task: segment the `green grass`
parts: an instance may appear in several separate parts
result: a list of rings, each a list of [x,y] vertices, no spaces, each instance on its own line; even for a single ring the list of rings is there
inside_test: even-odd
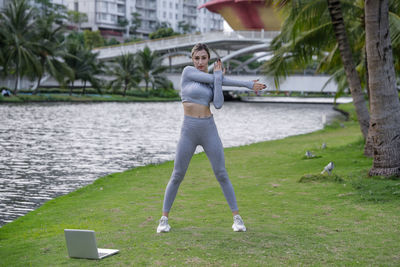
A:
[[[21,95],[6,97],[0,96],[0,103],[15,103],[38,102],[136,102],[169,101],[178,101],[180,97],[173,97],[169,98],[161,97],[146,97],[132,96],[112,95],[93,96],[85,95],[86,96],[72,95],[72,96],[60,94],[40,95]]]
[[[226,165],[237,196],[240,212],[249,230],[244,233],[234,233],[231,228],[232,218],[229,209],[204,153],[194,156],[170,214],[171,233],[165,234],[156,234],[156,228],[161,211],[164,191],[173,167],[173,162],[136,168],[122,173],[117,173],[98,179],[92,184],[69,194],[47,202],[42,207],[0,228],[0,266],[242,266],[296,266],[301,265],[324,266],[400,266],[400,181],[366,176],[373,160],[363,157],[363,144],[357,123],[351,120],[343,123],[343,128],[337,122],[318,132],[240,147],[225,149]],[[96,231],[99,247],[120,249],[120,253],[99,261],[68,258],[63,233],[64,228],[92,229]],[[334,176],[319,175],[323,167],[331,161],[335,163]],[[318,157],[310,159],[302,158],[307,149]],[[328,147],[322,151],[321,145],[325,141]]]

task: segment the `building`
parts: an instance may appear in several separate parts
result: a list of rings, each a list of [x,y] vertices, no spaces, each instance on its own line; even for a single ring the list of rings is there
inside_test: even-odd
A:
[[[2,9],[7,5],[10,0],[0,0],[0,9]]]
[[[85,29],[98,30],[106,37],[114,36],[121,39],[126,34],[132,19],[132,13],[140,13],[141,26],[136,31],[138,37],[145,38],[161,24],[165,23],[178,32],[182,32],[180,25],[187,24],[187,32],[191,33],[198,32],[223,31],[223,18],[218,14],[212,13],[205,9],[199,10],[197,7],[208,1],[205,0],[88,0],[84,1],[72,0],[64,0],[68,9],[77,11],[88,14],[88,22],[82,23],[81,28]],[[128,21],[129,25],[123,26],[124,21]]]

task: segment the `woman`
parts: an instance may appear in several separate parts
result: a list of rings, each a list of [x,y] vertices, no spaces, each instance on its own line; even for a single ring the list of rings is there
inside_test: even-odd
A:
[[[256,91],[266,88],[264,84],[259,83],[255,81],[239,81],[226,78],[223,76],[222,63],[219,59],[214,65],[214,74],[208,74],[208,63],[210,59],[210,54],[207,45],[203,44],[196,44],[192,50],[192,60],[195,67],[189,66],[185,67],[182,74],[181,83],[182,87],[181,91],[181,95],[184,111],[184,118],[179,142],[177,148],[173,171],[165,192],[162,215],[157,228],[157,233],[165,232],[169,232],[171,227],[168,223],[168,215],[177,193],[179,186],[183,179],[189,164],[197,145],[201,145],[210,161],[215,175],[220,185],[234,217],[233,218],[234,222],[232,227],[234,231],[246,231],[246,228],[239,213],[233,188],[225,168],[225,164],[223,148],[210,108],[210,101],[219,110],[222,106],[224,101],[222,89],[222,85],[247,87]]]

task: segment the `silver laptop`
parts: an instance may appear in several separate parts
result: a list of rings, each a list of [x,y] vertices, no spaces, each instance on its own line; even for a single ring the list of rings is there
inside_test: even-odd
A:
[[[97,248],[96,240],[95,236],[95,232],[91,230],[82,230],[66,229],[64,230],[66,241],[69,257],[74,258],[99,259],[115,254],[119,252],[119,250],[111,249],[105,249]]]

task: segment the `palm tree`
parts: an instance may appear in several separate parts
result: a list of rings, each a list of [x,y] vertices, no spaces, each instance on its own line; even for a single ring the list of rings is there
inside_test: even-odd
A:
[[[46,72],[53,77],[62,85],[64,84],[65,77],[68,77],[70,80],[73,76],[73,71],[69,68],[67,64],[61,60],[65,54],[65,50],[63,44],[60,40],[62,39],[63,35],[61,26],[54,26],[56,17],[54,14],[49,14],[48,16],[37,19],[37,24],[39,39],[38,41],[39,45],[37,53],[39,58],[41,67],[38,73],[36,73],[37,77],[37,83],[36,87],[33,92],[33,94],[38,93],[41,81],[43,76]]]
[[[342,13],[340,0],[327,0],[328,4],[328,8],[332,21],[332,25],[334,30],[345,72],[350,89],[361,130],[365,140],[367,138],[369,123],[369,114],[361,84],[360,78],[356,70],[349,42],[346,33],[345,25],[343,19],[343,13]]]
[[[355,1],[343,0],[341,12],[332,5],[331,12],[335,13],[333,19],[330,15],[326,0],[288,1],[282,0],[284,8],[281,10],[286,17],[279,36],[274,39],[271,46],[275,56],[264,65],[266,73],[274,76],[277,88],[281,78],[317,63],[316,72],[322,72],[329,73],[337,81],[339,90],[336,96],[338,97],[349,84],[346,79],[346,73],[341,58],[341,54],[345,55],[346,67],[352,75],[356,75],[353,68],[349,68],[349,60],[353,59],[356,71],[364,77],[366,73],[365,56],[364,50],[365,44],[365,35],[363,17],[363,2],[359,0]],[[393,12],[389,13],[391,21],[391,33],[398,37],[392,46],[400,48],[400,31],[398,15],[398,5],[395,0],[390,2]],[[359,115],[360,127],[365,135],[366,108],[359,88],[351,91],[356,105],[357,112],[364,115]],[[342,12],[346,25],[349,46],[342,45],[346,38],[344,25],[338,21]],[[340,48],[335,38],[335,26],[339,35]],[[396,66],[400,66],[400,55],[395,57]],[[357,78],[352,78],[350,83],[358,85]],[[366,82],[361,79],[361,86],[366,86]],[[332,19],[336,25],[332,28]],[[341,48],[345,53],[340,53]],[[351,52],[345,49],[347,47]]]
[[[88,81],[100,94],[101,92],[101,88],[102,80],[96,77],[96,75],[104,74],[105,67],[104,63],[99,61],[97,57],[99,53],[93,53],[92,51],[85,48],[79,54],[81,57],[81,65],[82,71],[76,73],[76,79],[81,79],[84,83],[82,90],[82,95],[85,95],[86,86]]]
[[[4,35],[3,37],[3,33],[0,29],[0,77],[6,76],[7,74],[8,67],[6,63],[6,56],[5,52],[6,48],[6,45],[4,41],[6,39]]]
[[[3,42],[3,55],[6,55],[5,62],[6,68],[15,74],[16,79],[13,93],[16,94],[19,87],[19,80],[29,72],[39,72],[41,67],[35,54],[39,46],[37,42],[33,10],[25,0],[15,0],[8,4],[6,8],[2,10],[0,14],[1,34],[4,37]]]
[[[73,74],[71,78],[69,80],[70,84],[70,88],[69,95],[72,95],[72,92],[74,85],[75,80],[77,79],[78,73],[86,71],[88,67],[84,65],[84,61],[83,63],[81,57],[82,56],[82,52],[80,52],[84,49],[83,44],[81,44],[78,40],[72,39],[67,41],[66,45],[66,49],[67,53],[63,56],[63,58],[66,64],[73,70]]]
[[[82,80],[84,83],[82,94],[85,94],[85,91],[87,82],[90,82],[93,87],[101,94],[100,88],[102,83],[100,79],[95,77],[95,75],[103,74],[105,68],[104,64],[98,60],[98,53],[95,53],[91,50],[85,47],[81,39],[71,38],[67,40],[66,45],[66,49],[67,53],[64,54],[63,59],[68,66],[72,69],[73,73],[72,77],[69,80],[70,84],[70,88],[69,95],[72,95],[72,91],[76,80]]]
[[[371,114],[369,135],[373,141],[374,151],[374,157],[373,166],[369,173],[371,175],[400,176],[400,105],[398,95],[396,88],[396,77],[393,62],[393,58],[391,44],[391,36],[389,33],[389,7],[388,0],[377,1],[373,0],[365,0],[366,46],[369,77]]]
[[[134,54],[127,53],[129,54],[124,54],[116,58],[114,62],[115,64],[109,73],[112,76],[116,78],[111,81],[110,85],[114,88],[123,88],[123,96],[125,96],[127,90],[138,86],[140,81],[140,77],[138,73],[138,69],[136,61]]]
[[[147,46],[141,51],[137,52],[138,66],[138,70],[141,78],[145,83],[145,90],[148,94],[148,85],[151,84],[153,89],[161,85],[165,84],[166,77],[163,75],[167,68],[167,67],[161,65],[161,60],[157,53],[151,51]]]

